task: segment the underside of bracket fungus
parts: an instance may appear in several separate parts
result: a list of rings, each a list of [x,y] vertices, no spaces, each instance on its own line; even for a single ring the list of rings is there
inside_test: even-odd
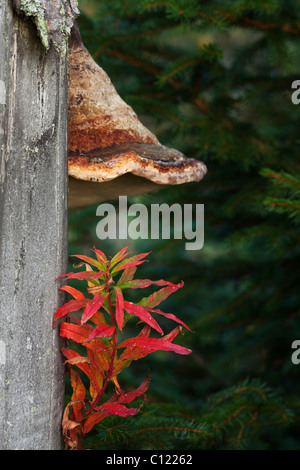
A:
[[[142,125],[134,111],[119,96],[106,73],[95,62],[83,44],[77,25],[73,25],[69,43],[69,183],[69,207],[80,207],[105,200],[117,199],[119,195],[133,196],[158,190],[164,185],[173,185],[190,182],[200,181],[206,173],[206,166],[198,160],[187,158],[178,151],[161,145],[155,135]]]

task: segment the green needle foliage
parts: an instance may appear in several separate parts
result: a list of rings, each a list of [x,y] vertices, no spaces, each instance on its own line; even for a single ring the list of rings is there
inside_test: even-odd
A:
[[[89,442],[90,448],[225,449],[299,449],[299,367],[291,361],[293,340],[300,339],[299,322],[300,236],[299,107],[291,102],[293,80],[300,79],[300,3],[295,0],[212,1],[168,0],[164,2],[124,0],[103,1],[81,0],[79,23],[85,44],[93,56],[109,75],[121,97],[133,107],[141,119],[158,137],[161,142],[205,163],[209,172],[201,182],[163,189],[159,192],[133,199],[149,206],[153,203],[205,204],[205,243],[201,251],[185,251],[185,240],[129,240],[131,252],[152,251],[150,263],[141,267],[141,277],[154,279],[165,278],[173,282],[184,281],[185,286],[176,297],[165,302],[162,309],[179,315],[194,331],[180,343],[194,350],[190,357],[169,358],[156,353],[123,377],[133,389],[140,382],[146,369],[151,370],[151,392],[142,414],[128,419],[111,417],[111,421],[97,427]],[[124,246],[123,241],[99,241],[96,237],[96,206],[70,212],[70,253],[83,252],[94,245],[112,254]]]

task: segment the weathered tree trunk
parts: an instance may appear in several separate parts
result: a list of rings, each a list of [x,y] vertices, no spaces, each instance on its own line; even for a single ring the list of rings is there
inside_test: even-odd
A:
[[[61,424],[64,396],[64,375],[58,329],[52,330],[53,313],[61,303],[56,278],[66,271],[67,255],[67,56],[50,45],[48,51],[43,45],[31,20],[17,17],[9,0],[0,0],[0,232],[0,449],[26,450],[49,449],[62,449]]]

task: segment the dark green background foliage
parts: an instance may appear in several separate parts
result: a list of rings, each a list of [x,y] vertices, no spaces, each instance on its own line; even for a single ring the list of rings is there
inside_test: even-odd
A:
[[[298,1],[222,1],[170,0],[163,2],[124,0],[103,1],[81,0],[79,23],[84,41],[93,56],[109,75],[122,98],[133,107],[141,119],[158,137],[161,143],[205,162],[209,171],[203,181],[165,189],[160,192],[129,200],[143,202],[150,208],[152,203],[205,204],[205,242],[202,250],[185,251],[184,240],[137,240],[128,242],[132,254],[153,250],[148,261],[138,270],[139,278],[165,279],[175,282],[185,281],[185,286],[161,305],[163,311],[172,312],[191,326],[193,333],[187,332],[177,340],[194,351],[191,356],[180,356],[173,353],[153,353],[120,374],[121,385],[128,389],[138,386],[149,368],[151,380],[147,403],[137,417],[123,418],[113,417],[103,421],[86,441],[89,448],[221,449],[299,449],[299,367],[291,362],[292,342],[300,338],[299,323],[299,211],[300,205],[299,144],[299,107],[291,102],[291,83],[300,77],[300,5]],[[70,211],[70,253],[90,253],[94,245],[112,255],[125,245],[125,241],[99,241],[96,236],[96,205],[85,209]],[[165,326],[166,333],[176,325],[169,321]]]

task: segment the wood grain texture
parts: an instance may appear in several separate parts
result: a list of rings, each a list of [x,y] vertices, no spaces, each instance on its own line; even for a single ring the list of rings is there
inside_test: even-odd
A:
[[[67,50],[67,41],[73,24],[73,20],[79,15],[78,4],[77,0],[13,0],[13,5],[16,12],[19,15],[23,18],[30,18],[36,25],[37,31],[44,46],[48,49],[51,43],[55,47],[58,52],[65,54]]]
[[[52,330],[53,314],[63,299],[58,295],[56,278],[67,270],[67,72],[66,58],[56,52],[52,45],[47,51],[37,36],[35,27],[31,21],[25,21],[14,14],[11,3],[1,0],[0,7],[0,75],[1,91],[0,98],[0,312],[0,450],[61,449],[61,424],[64,396],[64,374],[58,329]]]

